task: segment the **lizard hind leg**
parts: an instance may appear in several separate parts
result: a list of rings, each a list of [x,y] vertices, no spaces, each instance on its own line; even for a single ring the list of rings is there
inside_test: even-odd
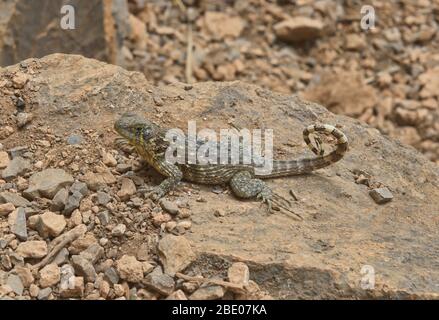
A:
[[[281,209],[286,212],[294,215],[294,217],[302,220],[301,216],[291,210],[291,203],[290,201],[275,193],[273,193],[271,189],[261,179],[253,178],[250,172],[246,171],[240,171],[233,176],[230,182],[230,185],[233,192],[237,197],[247,199],[251,198],[255,198],[260,200],[267,205],[268,209],[271,214],[275,209],[280,210]]]

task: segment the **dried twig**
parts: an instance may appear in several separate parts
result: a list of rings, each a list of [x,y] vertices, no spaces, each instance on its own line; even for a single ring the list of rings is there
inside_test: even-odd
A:
[[[38,270],[40,269],[52,261],[55,256],[65,247],[70,243],[82,236],[86,233],[87,227],[83,224],[82,224],[61,235],[53,240],[50,244],[50,251],[43,260],[33,266],[34,269]]]
[[[187,39],[187,48],[186,61],[185,74],[187,83],[193,83],[193,40],[192,23],[188,21],[187,28],[187,33],[188,31]]]

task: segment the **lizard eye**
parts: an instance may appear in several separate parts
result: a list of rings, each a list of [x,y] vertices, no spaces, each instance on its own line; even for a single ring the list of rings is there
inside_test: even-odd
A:
[[[144,128],[143,131],[143,137],[145,140],[149,138],[151,133],[151,130],[148,128]]]

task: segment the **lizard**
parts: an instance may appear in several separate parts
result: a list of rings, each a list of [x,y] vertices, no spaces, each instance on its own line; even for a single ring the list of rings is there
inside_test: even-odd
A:
[[[157,125],[135,113],[125,113],[115,121],[114,128],[119,135],[121,140],[130,144],[146,162],[162,175],[166,177],[159,185],[150,190],[148,196],[155,200],[162,198],[182,180],[202,184],[214,185],[228,183],[234,195],[239,198],[248,199],[256,198],[267,205],[269,211],[284,209],[294,214],[298,219],[303,218],[290,209],[291,203],[286,199],[272,191],[263,180],[264,179],[305,174],[330,165],[342,159],[348,149],[348,141],[346,135],[340,130],[334,126],[326,124],[313,124],[306,127],[303,131],[303,140],[317,157],[288,160],[273,160],[271,173],[255,174],[255,164],[233,164],[229,163],[203,164],[186,162],[182,163],[172,163],[166,160],[165,153],[170,144],[166,136],[167,129]],[[311,143],[310,134],[316,135],[317,133],[331,135],[336,139],[336,148],[325,156],[319,136],[314,139],[316,146]]]

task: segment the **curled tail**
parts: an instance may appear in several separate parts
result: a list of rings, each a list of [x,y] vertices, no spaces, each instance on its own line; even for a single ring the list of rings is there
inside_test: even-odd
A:
[[[330,165],[340,160],[348,150],[348,140],[344,133],[332,125],[324,124],[313,124],[304,129],[303,134],[304,140],[308,146],[318,157],[312,158],[308,158],[293,160],[277,160],[273,161],[273,167],[271,173],[259,175],[258,176],[262,178],[268,178],[284,176],[304,174]],[[337,140],[335,150],[326,155],[323,154],[325,150],[315,147],[311,142],[309,135],[313,133],[320,133],[318,132],[333,135]],[[320,140],[316,139],[317,146],[320,147]]]

